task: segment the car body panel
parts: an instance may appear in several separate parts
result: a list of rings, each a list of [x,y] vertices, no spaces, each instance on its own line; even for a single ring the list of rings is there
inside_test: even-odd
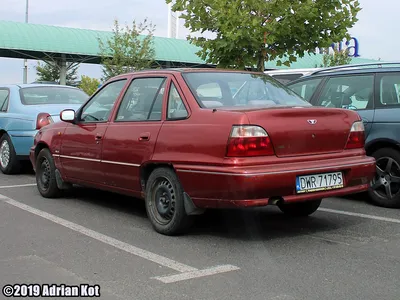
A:
[[[185,191],[198,207],[218,207],[231,203],[235,206],[249,206],[266,205],[279,196],[288,201],[301,201],[356,192],[365,191],[375,169],[375,159],[365,156],[365,149],[343,150],[352,124],[361,118],[353,111],[318,108],[299,108],[287,107],[266,109],[254,108],[247,109],[235,108],[207,109],[200,106],[182,76],[181,72],[199,72],[195,69],[182,71],[178,70],[143,71],[124,76],[128,79],[118,96],[108,120],[101,123],[68,124],[62,122],[44,127],[36,137],[35,145],[49,145],[64,180],[94,187],[143,197],[145,191],[144,176],[149,165],[156,167],[161,164],[174,169]],[[321,118],[316,134],[324,136],[317,143],[328,143],[331,138],[324,134],[327,124],[335,124],[339,121],[345,124],[337,126],[335,142],[343,149],[330,149],[322,147],[313,155],[299,144],[303,136],[296,140],[297,145],[295,150],[279,157],[275,155],[258,157],[226,157],[227,143],[233,125],[261,125],[283,144],[283,139],[279,135],[285,136],[282,130],[292,121],[296,123],[290,130],[294,132],[311,135],[314,131],[307,131],[307,119],[316,117]],[[169,90],[170,82],[174,83],[188,113],[187,118],[167,120],[168,98],[164,93],[161,121],[136,121],[116,122],[117,112],[132,79],[166,75],[169,80],[165,88]],[[339,190],[298,195],[294,192],[296,175],[329,172],[343,171],[346,186]],[[31,148],[31,162],[35,164],[38,146]],[[107,81],[91,99],[108,87]],[[139,140],[143,134],[150,138],[146,141]],[[52,143],[60,144],[61,139],[61,148],[53,147]],[[123,77],[115,77],[110,82],[114,82]],[[300,126],[300,117],[306,123]],[[86,104],[77,112],[78,116]],[[102,137],[96,140],[96,134]],[[60,124],[66,124],[63,128]]]
[[[310,103],[314,105],[316,104],[323,88],[329,78],[343,76],[353,76],[374,75],[373,107],[366,109],[361,109],[355,110],[361,117],[365,125],[366,145],[367,150],[371,149],[376,150],[377,145],[383,144],[388,145],[400,150],[400,105],[396,107],[397,106],[386,107],[380,103],[380,80],[384,75],[400,76],[400,68],[390,66],[392,67],[379,68],[379,67],[360,69],[355,68],[346,70],[332,70],[332,72],[313,74],[308,75],[293,81],[287,84],[290,89],[292,85],[302,82],[304,83],[317,78],[322,78],[321,82],[311,98]],[[367,154],[372,154],[369,150]]]

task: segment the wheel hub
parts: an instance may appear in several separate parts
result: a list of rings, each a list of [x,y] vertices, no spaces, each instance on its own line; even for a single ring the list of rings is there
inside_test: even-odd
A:
[[[51,174],[50,165],[49,161],[46,159],[44,159],[41,164],[41,166],[39,170],[40,185],[43,190],[47,190],[49,187]]]
[[[1,145],[0,148],[0,163],[3,168],[5,168],[8,166],[10,157],[10,148],[7,140],[4,140]]]
[[[155,184],[155,189],[152,200],[153,204],[153,211],[155,216],[157,220],[160,224],[166,224],[170,222],[174,216],[175,212],[175,193],[174,189],[172,185],[169,181],[164,178],[160,178]]]
[[[400,192],[400,166],[393,158],[389,157],[382,157],[376,161],[376,165],[377,175],[371,183],[371,187],[378,196],[386,198],[391,199],[398,195]]]

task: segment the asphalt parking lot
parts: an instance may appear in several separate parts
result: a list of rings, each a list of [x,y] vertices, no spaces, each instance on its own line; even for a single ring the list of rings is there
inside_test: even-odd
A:
[[[274,207],[229,211],[211,211],[199,218],[189,234],[177,237],[162,236],[153,231],[147,219],[143,203],[134,199],[88,189],[78,188],[60,199],[43,199],[36,189],[34,175],[29,171],[22,175],[8,176],[0,174],[0,276],[2,285],[20,283],[99,284],[102,299],[261,299],[265,300],[374,299],[400,299],[400,210],[379,208],[366,203],[361,195],[340,199],[326,199],[320,209],[308,219],[288,219]]]

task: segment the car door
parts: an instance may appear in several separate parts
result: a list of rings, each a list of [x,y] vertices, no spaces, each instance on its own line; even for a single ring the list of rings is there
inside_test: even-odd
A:
[[[63,135],[62,142],[60,149],[60,158],[64,175],[73,180],[88,182],[104,183],[104,174],[101,168],[101,162],[102,141],[107,128],[109,119],[115,103],[120,96],[127,82],[127,78],[119,78],[119,79],[108,83],[99,90],[77,113],[77,119],[76,124],[69,124]]]
[[[10,92],[8,88],[1,88],[0,86],[0,129],[5,129],[7,121],[7,114],[9,103]]]
[[[387,138],[390,137],[397,142],[400,142],[400,72],[386,72],[377,74],[375,100],[376,109],[374,122],[379,130],[373,130],[378,134]]]
[[[157,139],[164,117],[163,108],[165,100],[165,89],[169,80],[167,75],[158,75],[156,76],[137,77],[133,78],[124,96],[120,102],[118,110],[115,113],[115,117],[108,127],[103,143],[103,155],[102,166],[103,170],[106,174],[106,181],[107,185],[132,192],[141,192],[140,179],[140,166],[151,159]]]
[[[367,137],[371,129],[372,124],[374,120],[374,82],[375,74],[371,73],[366,74],[357,74],[334,76],[329,77],[319,93],[313,100],[313,104],[317,106],[331,107],[334,108],[343,108],[355,110],[361,117],[364,123],[366,137]]]

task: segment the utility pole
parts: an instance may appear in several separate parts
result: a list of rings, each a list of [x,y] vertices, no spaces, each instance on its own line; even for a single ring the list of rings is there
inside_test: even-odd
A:
[[[23,83],[25,84],[27,83],[28,71],[28,63],[27,59],[24,59],[24,66],[23,79]],[[26,0],[26,4],[25,17],[25,23],[28,23],[28,14],[29,4],[29,0]]]

